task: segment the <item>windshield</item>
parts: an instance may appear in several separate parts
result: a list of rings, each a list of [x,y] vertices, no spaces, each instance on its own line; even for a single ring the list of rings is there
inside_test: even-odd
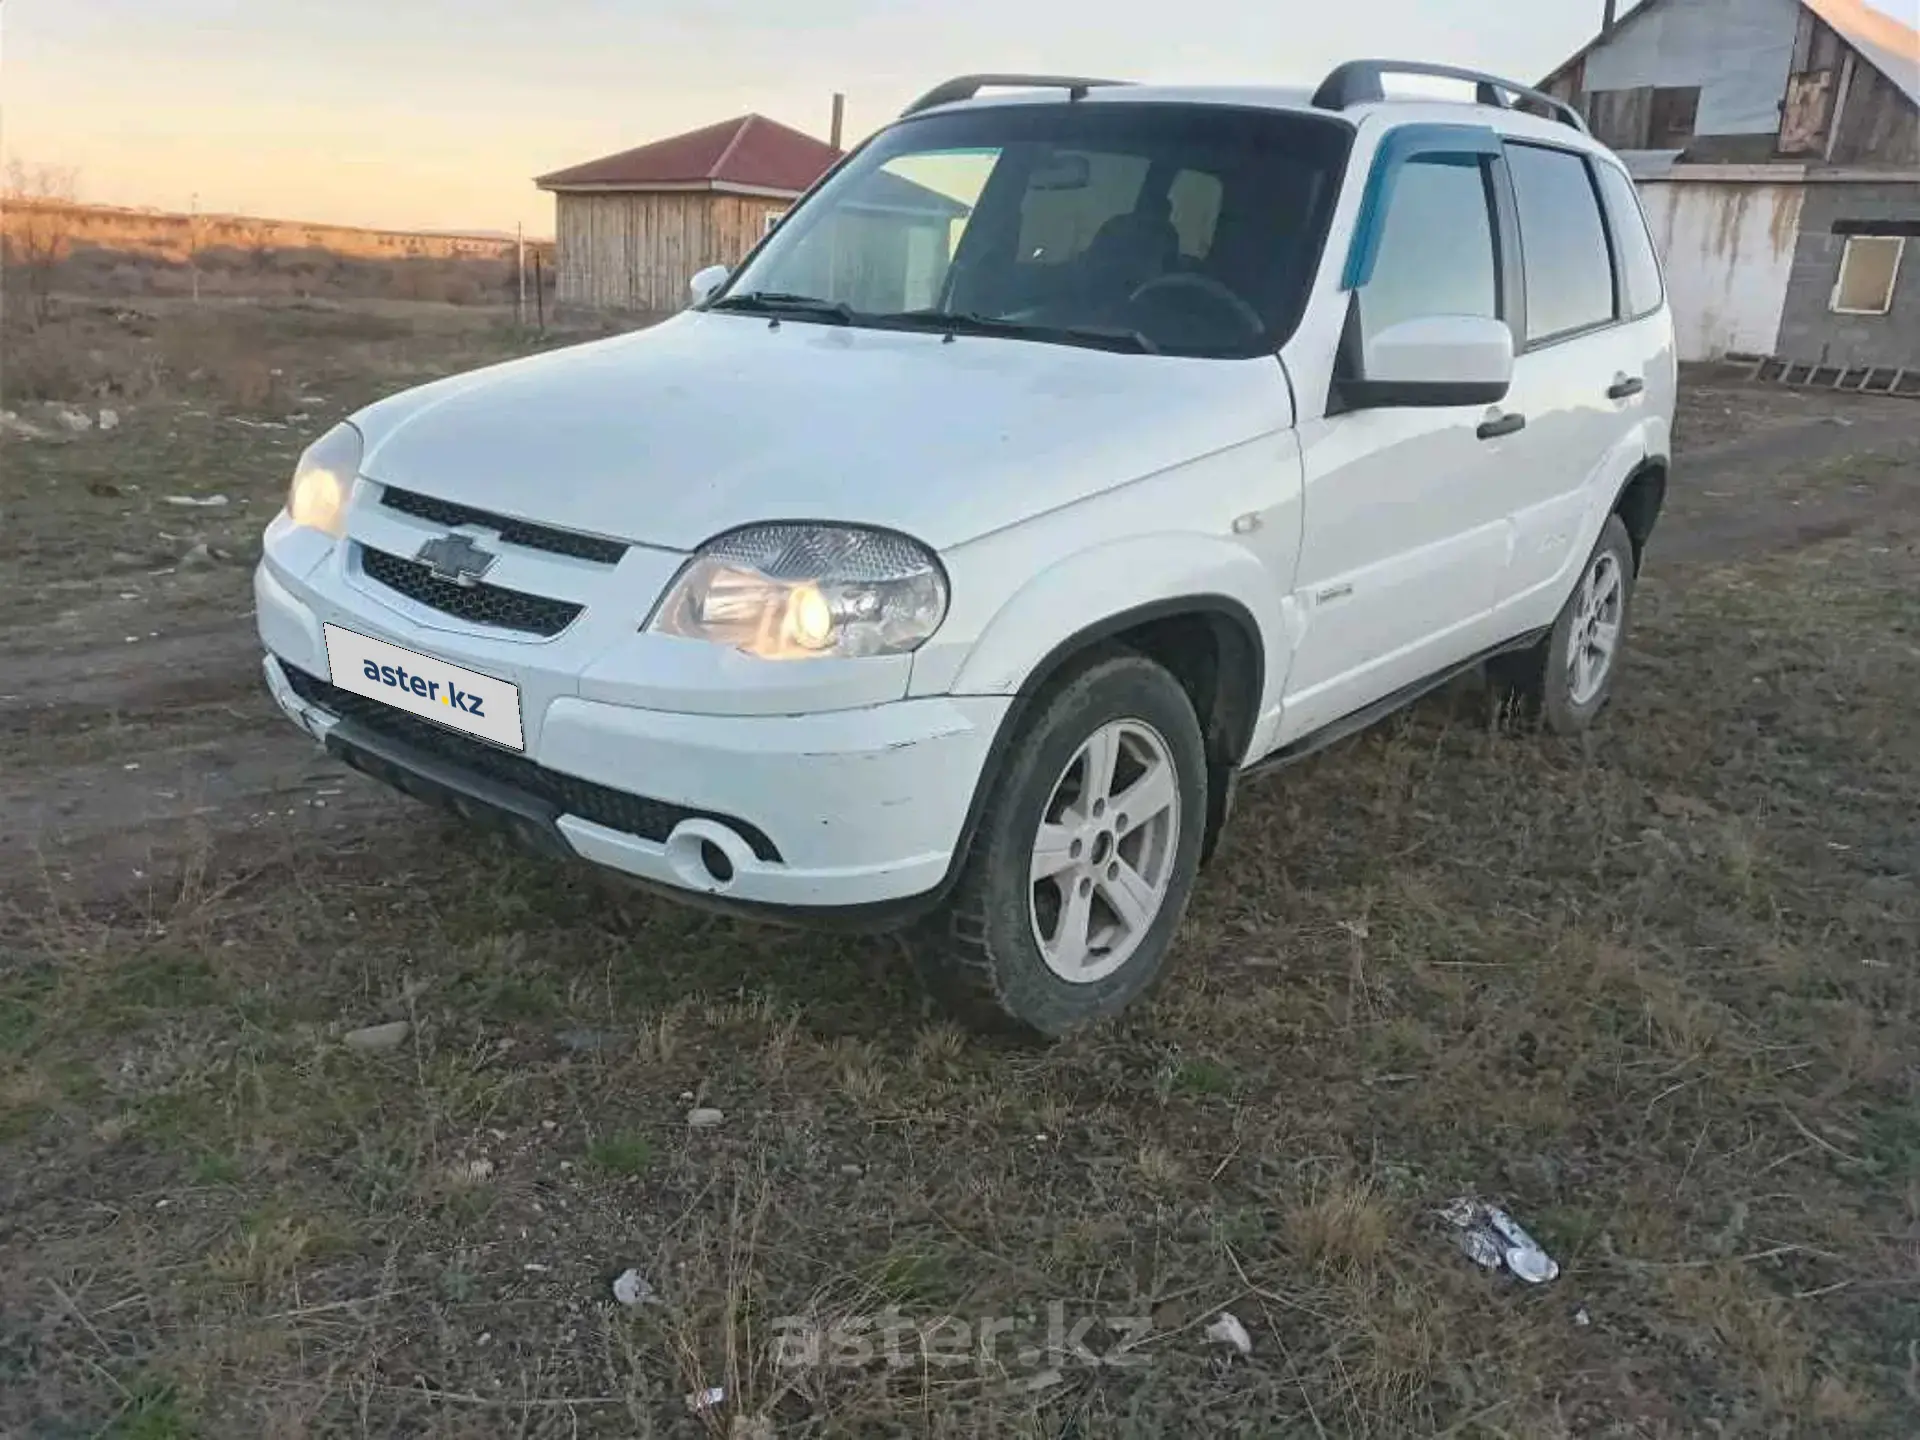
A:
[[[710,306],[824,323],[931,329],[1154,353],[1242,357],[1275,351],[1294,328],[1317,262],[1352,132],[1337,120],[1256,108],[1100,101],[1096,103],[1009,105],[932,114],[902,122],[877,135],[778,227]]]

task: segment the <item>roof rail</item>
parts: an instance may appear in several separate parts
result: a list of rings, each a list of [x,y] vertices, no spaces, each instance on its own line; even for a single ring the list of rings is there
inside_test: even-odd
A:
[[[1574,105],[1520,83],[1472,69],[1435,64],[1384,60],[1362,60],[1345,63],[1332,70],[1312,97],[1312,103],[1319,108],[1340,111],[1357,104],[1385,100],[1383,77],[1389,74],[1421,76],[1467,81],[1476,85],[1475,102],[1504,109],[1513,107],[1508,95],[1546,107],[1560,121],[1586,134],[1588,126]]]
[[[1126,84],[1130,82],[1084,77],[994,73],[960,76],[936,86],[917,99],[901,113],[904,118],[934,107],[970,99],[985,87],[1065,88],[1071,100],[1080,100],[1091,88]]]

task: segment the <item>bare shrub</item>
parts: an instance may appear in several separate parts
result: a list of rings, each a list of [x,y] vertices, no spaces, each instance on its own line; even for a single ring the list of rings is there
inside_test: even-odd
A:
[[[5,228],[5,247],[7,266],[23,271],[31,314],[36,321],[43,321],[50,315],[54,278],[73,247],[73,206],[77,198],[78,182],[76,170],[46,165],[30,165],[16,158],[8,164],[4,189],[4,207],[8,212]]]

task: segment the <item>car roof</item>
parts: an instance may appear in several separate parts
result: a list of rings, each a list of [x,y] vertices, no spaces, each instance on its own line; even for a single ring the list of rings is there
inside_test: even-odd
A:
[[[1606,148],[1582,130],[1561,121],[1510,108],[1428,95],[1395,97],[1358,103],[1336,110],[1313,104],[1314,90],[1304,87],[1241,85],[1204,86],[1200,85],[1105,84],[1091,87],[1074,99],[1065,98],[1058,88],[999,92],[931,107],[917,114],[931,114],[1033,105],[1176,104],[1271,109],[1364,127],[1371,119],[1394,125],[1414,123],[1487,126],[1502,134],[1593,153],[1605,153]]]

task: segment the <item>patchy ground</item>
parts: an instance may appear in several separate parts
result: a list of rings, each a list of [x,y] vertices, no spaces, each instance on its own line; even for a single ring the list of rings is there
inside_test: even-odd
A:
[[[1912,1435],[1920,1401],[1920,627],[1920,407],[1695,382],[1682,420],[1683,466],[1641,593],[1633,660],[1608,720],[1582,745],[1498,736],[1462,690],[1248,792],[1158,999],[1118,1025],[1046,1052],[984,1046],[927,1018],[890,945],[796,935],[702,917],[479,840],[325,761],[277,719],[258,684],[245,568],[301,440],[370,393],[511,351],[519,341],[484,319],[426,310],[410,317],[249,313],[244,349],[271,356],[273,397],[159,385],[124,404],[116,430],[0,441],[0,1115],[0,1434],[874,1434]],[[1431,1215],[1466,1191],[1505,1200],[1564,1267],[1537,1290],[1471,1268]],[[1224,1308],[1251,1336],[1244,1358],[1204,1334]],[[610,1285],[632,1266],[662,1303],[622,1306]],[[684,1398],[714,1385],[727,1398],[696,1414]]]

